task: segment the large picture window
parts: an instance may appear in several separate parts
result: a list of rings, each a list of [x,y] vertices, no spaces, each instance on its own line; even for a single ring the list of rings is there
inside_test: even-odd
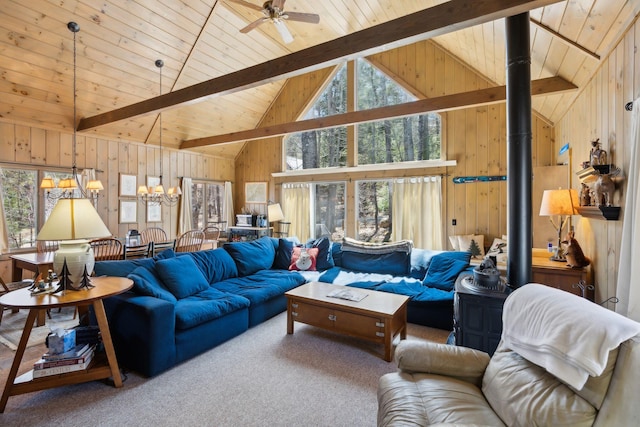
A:
[[[357,209],[358,226],[357,233],[358,239],[363,241],[380,243],[389,241],[391,237],[392,227],[391,207],[392,199],[391,183],[387,180],[381,181],[357,181],[357,198],[358,202]]]
[[[220,182],[210,182],[194,180],[192,184],[192,228],[197,229],[202,229],[209,225],[216,225],[225,220],[223,219],[224,198],[224,183]]]
[[[8,235],[9,249],[24,248],[30,248],[35,246],[35,240],[37,235],[38,189],[38,175],[36,170],[32,170],[1,168],[1,181],[3,197],[3,204]]]

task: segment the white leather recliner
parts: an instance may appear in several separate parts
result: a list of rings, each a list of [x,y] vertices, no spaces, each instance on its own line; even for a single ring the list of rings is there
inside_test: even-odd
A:
[[[503,313],[503,331],[500,344],[492,357],[483,352],[463,347],[407,340],[398,345],[395,356],[399,371],[381,376],[378,389],[378,426],[416,425],[553,426],[623,426],[640,425],[640,404],[637,399],[640,394],[640,324],[572,294],[539,284],[527,284],[511,294],[505,302]]]

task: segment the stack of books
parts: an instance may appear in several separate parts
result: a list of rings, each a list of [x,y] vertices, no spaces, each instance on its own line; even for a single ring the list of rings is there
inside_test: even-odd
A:
[[[87,344],[79,344],[67,352],[54,354],[52,353],[45,353],[34,365],[33,378],[39,378],[47,376],[54,375],[84,370],[88,368],[94,355],[95,349],[95,345]]]

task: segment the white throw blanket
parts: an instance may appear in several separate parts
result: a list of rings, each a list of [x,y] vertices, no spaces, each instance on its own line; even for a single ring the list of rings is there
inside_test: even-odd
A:
[[[502,337],[508,347],[578,390],[583,387],[589,376],[600,376],[606,367],[609,352],[625,341],[640,333],[640,324],[587,300],[557,289],[538,284],[527,284],[517,290],[506,299],[503,312],[503,330]]]

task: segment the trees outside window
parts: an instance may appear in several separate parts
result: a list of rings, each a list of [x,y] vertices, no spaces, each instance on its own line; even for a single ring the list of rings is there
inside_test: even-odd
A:
[[[192,184],[192,228],[197,229],[203,229],[210,223],[217,223],[223,220],[224,188],[224,183],[210,182],[200,181],[194,180]]]
[[[37,171],[33,170],[26,170],[2,168],[2,179],[3,201],[8,234],[9,246],[10,249],[21,248],[30,248],[35,246],[37,231],[38,184],[37,177]]]
[[[339,183],[321,183],[313,185],[313,190],[315,194],[314,201],[314,225],[315,239],[324,236],[328,236],[335,241],[341,241],[344,236],[345,206],[345,184],[341,182]]]
[[[392,220],[391,209],[392,199],[391,182],[387,180],[379,181],[357,181],[357,198],[358,202],[357,207],[357,236],[359,240],[370,242],[386,242],[390,240],[392,229]]]

